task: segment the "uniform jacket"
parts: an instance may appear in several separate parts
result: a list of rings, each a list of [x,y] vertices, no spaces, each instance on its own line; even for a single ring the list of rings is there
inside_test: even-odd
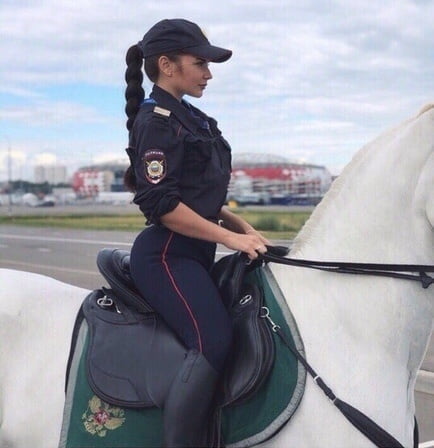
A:
[[[158,223],[161,216],[172,211],[181,201],[204,218],[215,220],[225,201],[231,170],[231,150],[227,141],[223,138],[215,120],[183,100],[180,102],[166,91],[155,85],[149,99],[145,99],[135,119],[130,135],[128,152],[136,178],[136,193],[134,199],[147,219],[148,223]]]

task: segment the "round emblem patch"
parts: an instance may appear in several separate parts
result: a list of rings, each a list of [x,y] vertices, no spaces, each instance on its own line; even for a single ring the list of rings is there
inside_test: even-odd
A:
[[[151,149],[146,151],[143,157],[144,167],[144,173],[147,180],[151,183],[156,184],[162,180],[165,177],[167,168],[166,163],[166,158],[162,150],[155,149]]]

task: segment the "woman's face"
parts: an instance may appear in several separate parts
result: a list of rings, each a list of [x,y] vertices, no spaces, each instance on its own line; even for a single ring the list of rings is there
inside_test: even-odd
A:
[[[166,88],[170,89],[170,93],[180,100],[185,94],[197,98],[201,97],[207,85],[207,83],[212,77],[209,67],[209,61],[192,55],[182,55],[178,57],[177,62],[172,62],[172,67],[171,76],[167,80],[167,84]]]

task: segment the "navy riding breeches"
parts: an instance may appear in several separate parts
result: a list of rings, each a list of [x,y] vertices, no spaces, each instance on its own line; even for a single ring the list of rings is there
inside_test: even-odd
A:
[[[164,227],[152,226],[147,228],[138,235],[131,250],[130,264],[131,274],[137,289],[146,300],[176,334],[188,349],[198,349],[215,369],[221,372],[231,344],[232,334],[232,325],[227,311],[216,287],[210,275],[210,270],[214,260],[216,244],[205,241],[187,237],[171,231]]]

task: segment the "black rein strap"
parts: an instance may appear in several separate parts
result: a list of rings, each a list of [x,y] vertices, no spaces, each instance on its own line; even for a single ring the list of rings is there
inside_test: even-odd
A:
[[[274,325],[273,330],[301,364],[304,366],[315,382],[324,393],[339,410],[353,425],[379,448],[404,448],[402,444],[367,416],[360,411],[349,404],[339,399],[316,372],[307,361],[291,343],[278,325]]]
[[[329,272],[382,276],[416,281],[420,281],[425,289],[434,283],[434,278],[427,275],[426,272],[434,272],[434,265],[381,264],[373,263],[323,262],[290,258],[284,257],[288,252],[287,248],[279,246],[267,246],[268,252],[260,255],[259,259],[268,262],[274,262],[280,264],[317,269]],[[272,326],[272,330],[280,337],[282,341],[293,354],[300,363],[304,366],[315,382],[325,394],[339,410],[353,425],[379,448],[403,448],[403,445],[363,413],[337,397],[299,351],[293,346],[279,326],[272,321],[269,315],[265,315]],[[414,448],[418,446],[418,436],[417,423],[415,419]],[[408,274],[416,272],[420,275]]]
[[[434,278],[428,275],[427,272],[434,272],[434,265],[398,264],[362,263],[317,261],[289,258],[275,254],[271,248],[267,246],[269,250],[260,256],[264,261],[293,266],[309,268],[330,272],[350,274],[369,275],[388,277],[416,281],[420,282],[424,290],[434,283]],[[420,274],[415,275],[416,271]]]

